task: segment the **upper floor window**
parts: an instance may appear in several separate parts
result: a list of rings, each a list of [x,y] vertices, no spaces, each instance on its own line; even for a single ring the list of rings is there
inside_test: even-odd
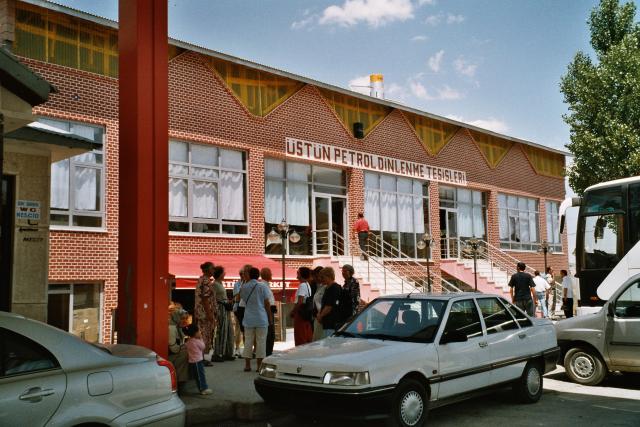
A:
[[[176,141],[169,141],[169,230],[174,232],[247,234],[248,230],[246,209],[246,188],[247,179],[246,152],[219,148],[214,146]]]
[[[562,245],[559,227],[559,203],[552,201],[545,201],[546,213],[546,225],[547,241],[549,244],[552,251],[557,252],[562,252]]]
[[[398,257],[427,258],[428,254],[425,249],[418,248],[418,244],[426,230],[429,230],[429,218],[428,183],[408,178],[370,172],[364,172],[365,194],[365,215],[367,219],[372,233],[380,236],[391,247],[383,250],[386,257]],[[371,248],[376,254],[380,249]]]
[[[498,194],[499,214],[499,221],[500,243],[501,248],[516,250],[535,250],[538,248],[539,238],[538,226],[539,220],[539,214],[538,201],[534,199],[503,194]]]
[[[104,228],[104,186],[105,181],[103,147],[92,151],[53,163],[51,167],[51,185],[50,222],[52,226]],[[39,122],[52,127],[86,138],[90,139],[99,144],[104,144],[104,128],[99,126],[40,117]]]

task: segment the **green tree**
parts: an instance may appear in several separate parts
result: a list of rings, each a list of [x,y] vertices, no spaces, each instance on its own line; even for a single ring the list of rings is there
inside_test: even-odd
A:
[[[581,194],[585,188],[598,182],[631,176],[640,175],[640,24],[634,22],[636,7],[632,2],[620,4],[618,0],[601,0],[599,6],[593,9],[588,22],[591,34],[591,44],[595,53],[595,60],[583,52],[578,52],[568,67],[567,73],[561,80],[560,87],[570,111],[562,117],[570,127],[570,142],[567,147],[575,157],[573,166],[567,172],[570,185],[576,193]]]

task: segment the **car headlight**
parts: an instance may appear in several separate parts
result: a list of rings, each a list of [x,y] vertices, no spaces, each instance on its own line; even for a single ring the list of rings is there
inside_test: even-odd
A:
[[[263,363],[261,366],[260,370],[259,375],[266,378],[276,378],[277,369],[276,365]]]
[[[328,371],[324,376],[323,380],[323,384],[340,385],[355,386],[362,385],[366,385],[370,383],[369,372],[338,372]]]

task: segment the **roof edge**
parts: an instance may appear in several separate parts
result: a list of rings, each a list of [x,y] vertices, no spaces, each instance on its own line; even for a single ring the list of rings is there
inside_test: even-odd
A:
[[[309,84],[367,101],[387,106],[401,111],[405,111],[476,131],[514,142],[531,146],[568,157],[573,156],[570,152],[546,146],[542,144],[503,134],[421,110],[393,101],[373,97],[330,84],[322,82],[306,77],[230,55],[188,42],[169,37],[169,43],[181,48],[214,57],[245,66]],[[86,12],[46,0],[18,0],[26,3],[73,16],[118,30],[118,22]]]

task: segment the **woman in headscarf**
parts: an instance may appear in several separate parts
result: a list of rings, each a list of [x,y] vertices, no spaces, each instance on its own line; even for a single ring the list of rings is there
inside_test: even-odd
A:
[[[183,384],[189,379],[189,368],[187,351],[184,345],[185,336],[181,328],[186,325],[188,317],[188,312],[183,309],[179,304],[172,304],[169,307],[169,325],[168,334],[169,338],[168,342],[169,344],[168,359],[175,367],[179,389],[181,389]]]
[[[225,273],[225,269],[221,266],[214,266],[213,271],[215,297],[217,304],[217,324],[214,342],[212,362],[222,362],[226,360],[234,360],[233,352],[234,348],[234,336],[231,321],[231,313],[230,306],[231,302],[228,300],[226,291],[223,284]]]
[[[210,351],[212,347],[216,321],[217,306],[213,284],[212,273],[214,266],[213,262],[205,262],[200,266],[202,273],[198,280],[195,291],[195,298],[194,313],[195,321],[202,334],[202,338],[205,344],[204,354],[205,356],[205,366],[211,366],[211,362],[206,360],[206,356]]]

